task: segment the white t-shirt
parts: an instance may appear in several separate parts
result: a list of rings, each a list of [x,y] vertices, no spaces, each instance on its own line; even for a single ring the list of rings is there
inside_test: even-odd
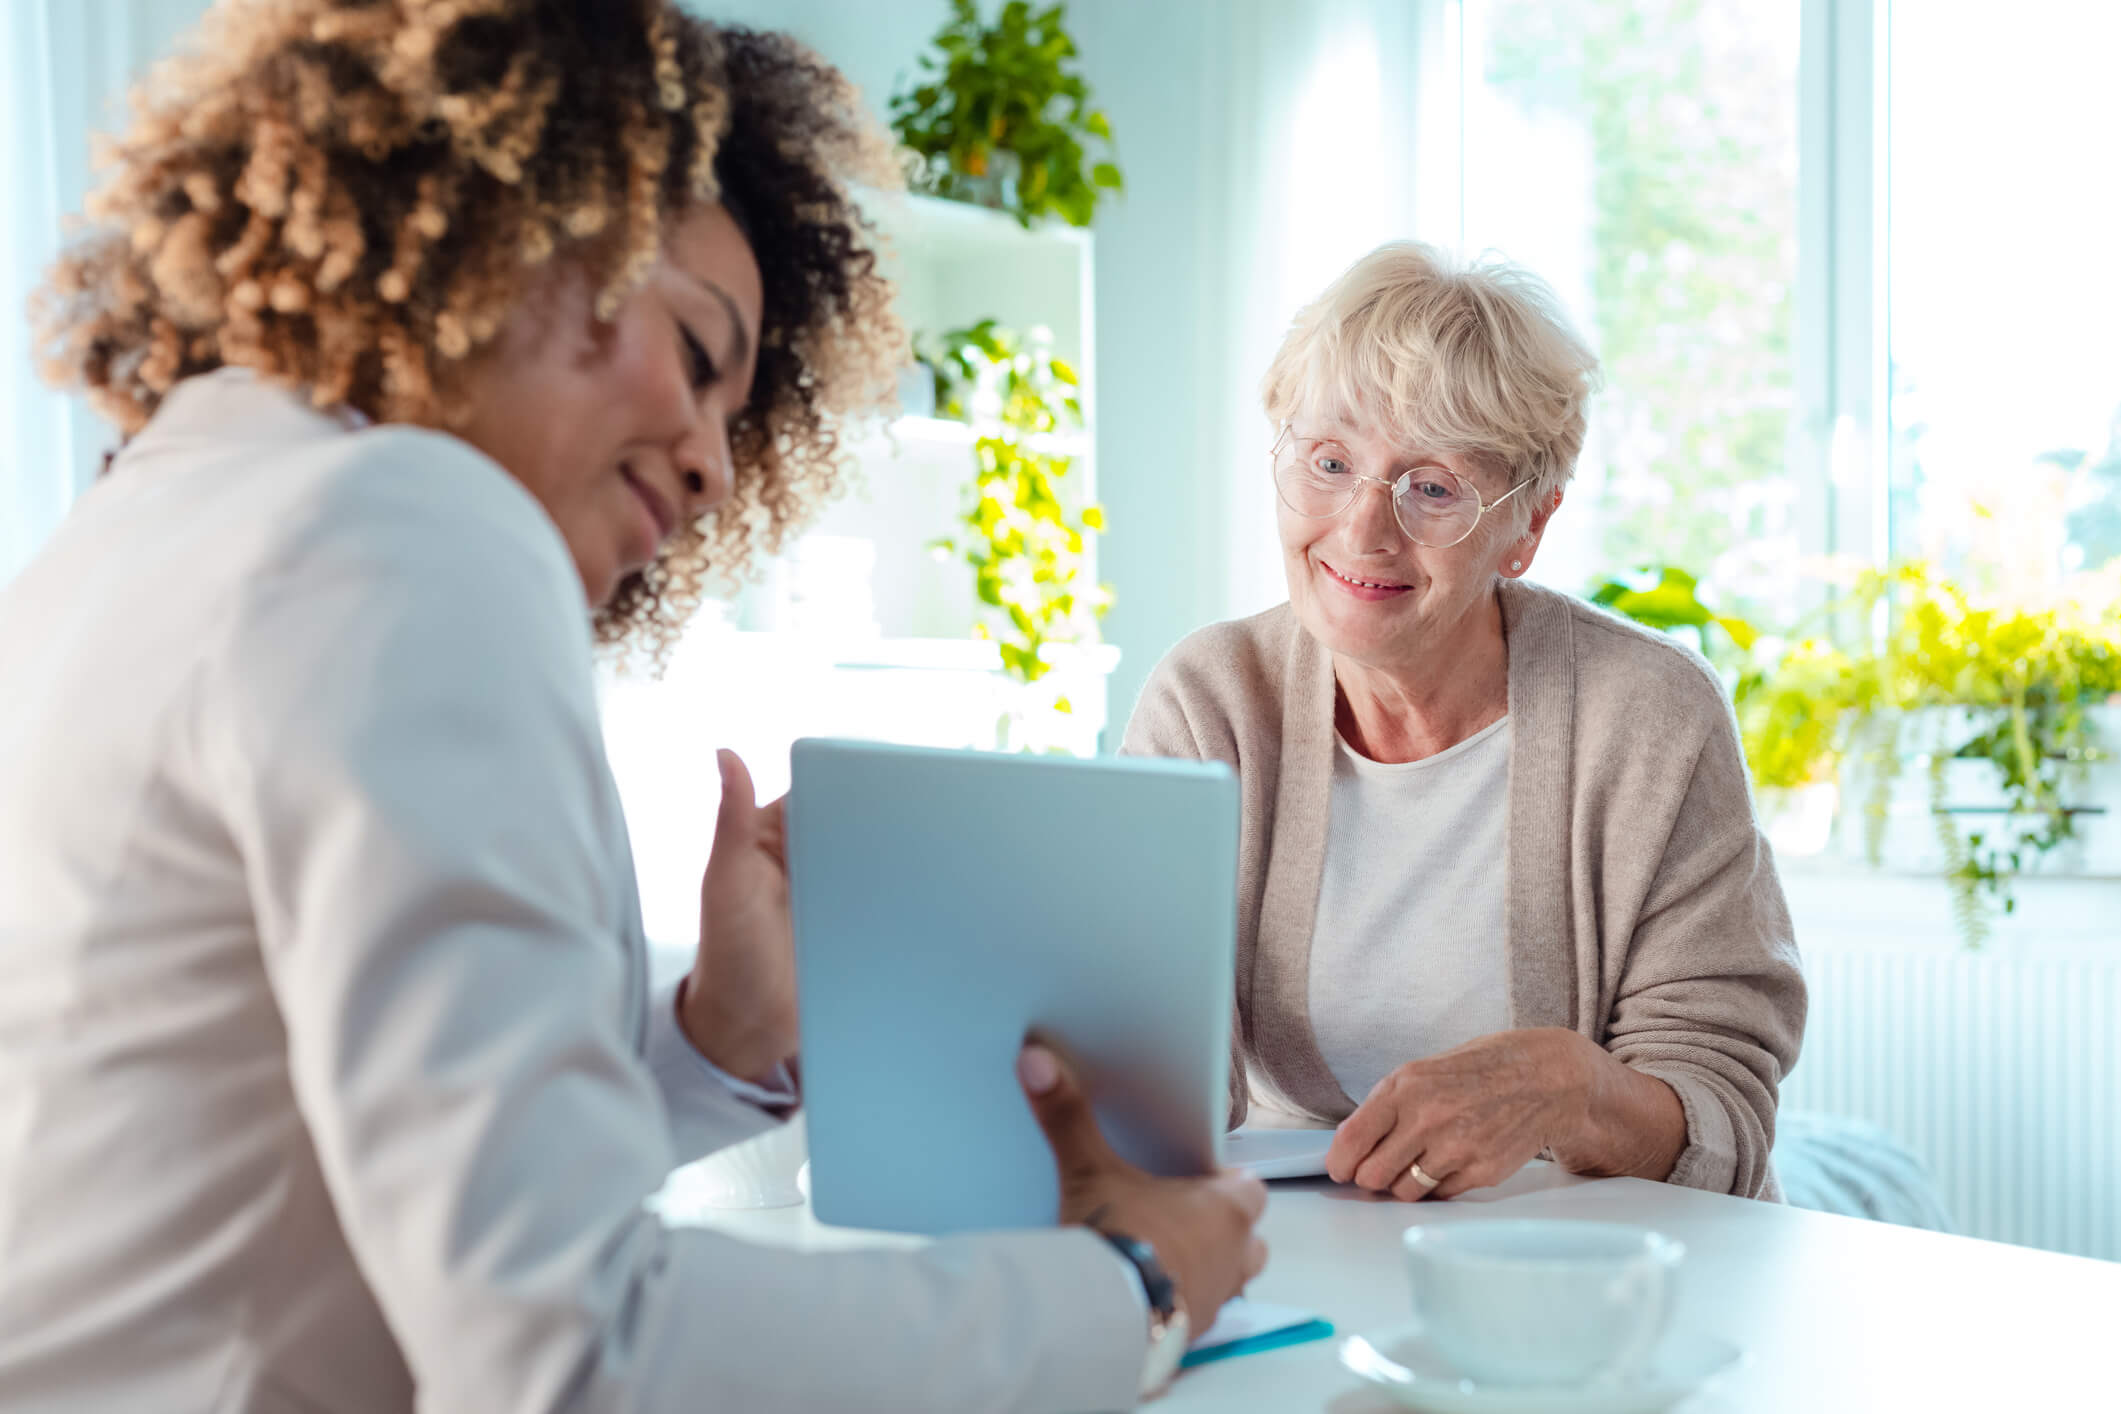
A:
[[[1349,1098],[1359,1104],[1380,1079],[1405,1063],[1510,1027],[1504,928],[1510,726],[1507,716],[1459,744],[1421,761],[1388,765],[1369,760],[1338,740],[1331,791],[1330,825],[1309,966],[1309,1011],[1320,1051]]]

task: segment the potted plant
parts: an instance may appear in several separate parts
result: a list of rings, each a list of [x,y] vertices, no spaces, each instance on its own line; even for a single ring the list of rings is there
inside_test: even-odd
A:
[[[961,559],[973,571],[975,594],[982,608],[974,636],[996,641],[1004,672],[1024,689],[1023,700],[998,727],[1001,745],[1023,745],[1029,720],[1040,712],[1071,714],[1074,707],[1064,692],[1044,692],[1036,686],[1054,670],[1053,648],[1096,644],[1097,623],[1112,603],[1112,590],[1089,576],[1089,539],[1104,528],[1101,507],[1077,504],[1067,479],[1074,460],[1039,439],[1083,426],[1078,378],[1070,364],[1052,354],[1042,330],[1026,338],[989,320],[948,332],[924,349],[923,360],[934,373],[938,414],[980,426],[957,534],[930,542],[933,553]]]
[[[1035,11],[1023,0],[1009,0],[992,27],[981,24],[974,0],[952,0],[952,15],[920,62],[925,77],[890,100],[890,120],[901,143],[913,156],[911,185],[947,198],[974,202],[1010,212],[1024,227],[1052,215],[1078,227],[1091,225],[1102,192],[1124,190],[1123,176],[1111,157],[1112,131],[1107,115],[1092,106],[1089,88],[1073,67],[1077,47],[1065,27],[1061,3]],[[1092,162],[1085,148],[1094,142],[1104,155]]]
[[[1937,870],[1948,883],[1962,937],[1976,947],[1989,935],[1995,911],[2013,910],[2015,877],[2043,865],[2121,871],[2121,776],[2108,744],[2121,738],[2121,572],[2085,580],[2080,594],[2050,605],[1982,605],[1923,563],[1859,575],[1833,610],[1845,624],[1887,624],[1870,644],[1843,647],[1823,635],[1792,636],[1769,663],[1745,662],[1751,625],[1725,623],[1694,599],[1692,578],[1671,570],[1654,587],[1611,582],[1592,597],[1659,627],[1722,625],[1730,637],[1728,664],[1751,773],[1763,796],[1832,789],[1839,799],[1837,827],[1846,846],[1872,863]]]
[[[2048,604],[1983,604],[1921,563],[1861,575],[1849,599],[1860,621],[1883,603],[1888,627],[1869,651],[1849,656],[1818,644],[1803,645],[1786,660],[1786,671],[1839,683],[1838,697],[1821,688],[1823,710],[1840,709],[1847,719],[1836,743],[1844,792],[1843,827],[1868,860],[1941,870],[1952,891],[1955,914],[1965,940],[1976,946],[1987,937],[1994,911],[2015,908],[2014,878],[2038,867],[2117,869],[2121,860],[2086,850],[2094,829],[2110,849],[2115,786],[2110,743],[2121,738],[2121,615],[2121,594],[2087,581],[2087,594]],[[1755,714],[1753,738],[1762,740],[1788,730],[1789,718],[1769,705]]]

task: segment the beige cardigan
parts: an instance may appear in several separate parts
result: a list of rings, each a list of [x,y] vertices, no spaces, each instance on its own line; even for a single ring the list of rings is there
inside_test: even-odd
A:
[[[1510,1002],[1515,1027],[1570,1026],[1633,1068],[1666,1080],[1682,1100],[1689,1139],[1669,1182],[1749,1196],[1779,1196],[1769,1163],[1779,1082],[1796,1058],[1806,1013],[1806,991],[1770,849],[1755,824],[1734,716],[1723,689],[1699,658],[1665,639],[1571,597],[1508,579],[1499,590],[1508,645],[1508,707],[1513,720],[1505,906]],[[1125,753],[1228,761],[1239,775],[1241,802],[1233,1123],[1248,1103],[1242,1061],[1249,1061],[1266,1103],[1330,1123],[1354,1110],[1318,1050],[1308,1013],[1308,964],[1329,816],[1336,688],[1329,656],[1285,605],[1248,619],[1214,625],[1184,639],[1152,673],[1125,733]]]

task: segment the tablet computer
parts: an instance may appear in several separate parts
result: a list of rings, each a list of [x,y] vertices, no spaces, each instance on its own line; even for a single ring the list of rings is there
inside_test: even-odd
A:
[[[1159,1175],[1201,1175],[1216,1166],[1226,1119],[1238,818],[1236,779],[1222,763],[1034,757],[804,738],[793,745],[788,837],[813,1211],[822,1223],[930,1234],[1053,1224],[1059,1204],[1055,1161],[1016,1079],[1016,1059],[1026,1031],[1043,1027],[1070,1048],[1111,1144],[1127,1159]]]

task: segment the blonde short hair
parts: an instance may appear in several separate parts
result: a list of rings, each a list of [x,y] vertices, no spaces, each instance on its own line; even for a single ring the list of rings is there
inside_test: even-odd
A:
[[[1297,314],[1267,372],[1262,389],[1266,414],[1277,423],[1304,411],[1374,419],[1396,440],[1436,450],[1471,454],[1505,470],[1511,483],[1531,481],[1532,491],[1511,501],[1519,527],[1571,476],[1585,437],[1587,401],[1599,382],[1598,359],[1570,325],[1552,289],[1531,272],[1497,260],[1455,264],[1430,246],[1393,241],[1361,258]]]

